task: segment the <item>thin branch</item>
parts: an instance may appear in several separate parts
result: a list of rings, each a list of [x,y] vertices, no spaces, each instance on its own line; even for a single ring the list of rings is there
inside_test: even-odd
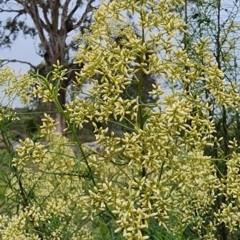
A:
[[[69,4],[71,0],[66,0],[63,6],[62,13],[62,21],[63,21],[67,20],[65,18],[67,17],[68,9]],[[75,6],[76,8],[76,5],[79,5],[77,2]]]
[[[38,29],[38,26],[39,28],[38,30],[40,31],[40,28],[43,28],[44,30],[49,31],[49,27],[46,25],[42,19],[39,14],[39,10],[37,4],[38,3],[34,0],[31,1],[34,2],[29,9],[30,9],[29,13],[35,23]]]
[[[26,13],[25,9],[16,10],[12,9],[6,9],[0,8],[0,12],[5,12],[14,13],[18,13],[20,15]]]
[[[74,7],[69,14],[65,20],[66,22],[70,20],[71,20],[72,17],[76,11],[80,6],[81,2],[80,4],[80,1],[77,1]]]
[[[37,6],[37,2],[34,0],[31,1],[30,3],[26,1],[22,0],[14,0],[18,3],[23,6],[27,14],[28,13],[30,15],[38,31],[39,37],[43,45],[44,45],[45,42],[47,42],[47,40],[44,34],[43,30],[44,28],[47,32],[48,31],[48,27],[46,25],[42,20],[39,15],[38,9]]]
[[[37,17],[33,15],[35,15],[35,11],[34,11],[36,6],[35,5],[23,0],[14,0],[18,3],[22,6],[23,6],[23,7],[25,11],[25,13],[28,13],[31,17],[36,26],[37,26],[36,19],[38,19],[39,21],[38,17],[39,19],[39,15],[37,15]],[[41,36],[39,36],[40,37],[41,39]],[[40,33],[38,34],[40,35]]]
[[[71,0],[66,0],[63,6],[62,12],[61,23],[61,28],[65,30],[63,31],[66,31],[66,25],[67,19],[68,15],[67,17],[68,11],[68,7]]]
[[[86,20],[88,13],[89,13],[94,9],[96,9],[91,5],[94,1],[95,0],[90,0],[86,7],[86,8],[80,19],[77,23],[73,25],[73,30],[81,26],[82,23]],[[70,15],[69,13],[69,15],[68,18]]]
[[[35,70],[37,70],[37,67],[33,65],[29,62],[20,60],[12,59],[0,59],[0,65],[3,66],[9,63],[19,63],[26,64],[33,68]]]
[[[37,7],[35,4],[28,6],[24,3],[23,4],[23,5],[28,13],[31,17],[34,22],[36,27],[38,31],[39,37],[45,49],[47,49],[47,39],[43,31],[43,27],[47,32],[48,30],[48,29],[40,17],[39,14]]]
[[[22,14],[26,14],[26,11],[24,10],[23,10],[19,11],[19,12],[14,18],[12,21],[12,22],[16,22],[16,21]]]
[[[47,28],[48,27],[52,25],[51,24],[47,15],[48,9],[45,4],[44,4],[42,0],[38,1],[37,2],[42,10],[43,16],[46,23]]]
[[[23,6],[26,11],[26,7],[30,7],[26,4],[28,4],[26,1],[22,0],[15,0],[16,2]]]
[[[44,29],[45,30],[49,33],[51,29],[50,26],[52,25],[45,24],[43,20],[41,18],[39,19],[40,23],[40,24]]]

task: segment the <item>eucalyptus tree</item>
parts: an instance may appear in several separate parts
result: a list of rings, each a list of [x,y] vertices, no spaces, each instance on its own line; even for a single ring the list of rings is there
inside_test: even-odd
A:
[[[68,37],[73,34],[75,30],[82,31],[90,26],[94,0],[88,0],[84,1],[80,0],[31,0],[27,1],[23,0],[2,0],[0,3],[0,13],[10,16],[4,20],[1,21],[0,30],[0,47],[11,47],[18,38],[21,32],[25,36],[29,36],[33,38],[38,37],[40,44],[39,42],[38,54],[45,59],[45,64],[39,69],[35,66],[34,66],[26,59],[20,62],[28,64],[33,70],[43,72],[48,72],[52,70],[52,65],[58,63],[67,66],[68,73],[65,80],[61,84],[58,90],[58,94],[59,102],[63,107],[66,102],[66,90],[74,78],[73,73],[76,67],[70,59],[71,51],[71,47],[74,47],[74,42],[68,42]],[[62,132],[65,127],[65,122],[62,116],[56,112],[55,117],[59,124],[56,131]],[[16,59],[3,59],[2,64],[12,61],[19,61]],[[50,103],[50,107],[54,112],[56,109],[54,105]]]

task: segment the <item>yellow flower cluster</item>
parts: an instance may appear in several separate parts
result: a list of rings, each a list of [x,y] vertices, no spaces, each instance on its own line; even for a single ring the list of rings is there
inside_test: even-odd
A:
[[[21,141],[16,150],[17,154],[12,162],[13,171],[10,178],[11,188],[7,189],[5,196],[9,203],[14,205],[12,216],[2,215],[0,219],[0,235],[1,239],[48,239],[96,239],[100,232],[106,237],[103,232],[110,232],[113,238],[133,240],[138,239],[151,239],[152,231],[158,236],[167,232],[173,239],[183,238],[186,229],[200,239],[215,239],[216,228],[223,223],[234,233],[240,223],[239,194],[239,156],[237,142],[232,140],[229,147],[234,150],[227,158],[227,175],[219,177],[216,161],[221,161],[205,155],[206,150],[210,145],[218,148],[221,140],[216,137],[216,130],[210,113],[213,107],[210,100],[214,99],[217,105],[233,108],[240,98],[231,86],[226,86],[223,73],[218,69],[209,47],[209,39],[202,39],[194,45],[195,58],[191,59],[186,51],[177,45],[176,37],[185,32],[185,26],[179,15],[174,10],[175,6],[184,3],[179,0],[166,0],[122,1],[112,0],[101,4],[99,10],[95,11],[93,24],[83,37],[88,46],[80,46],[75,58],[76,63],[84,64],[74,83],[73,87],[80,87],[87,82],[91,84],[85,99],[75,98],[65,105],[62,113],[66,118],[73,142],[55,132],[56,123],[47,113],[42,120],[41,136],[46,142],[36,143],[29,139]],[[64,80],[66,72],[57,62],[51,83],[45,77],[37,77],[38,83],[33,95],[46,101],[54,101],[57,106],[59,82]],[[168,84],[170,90],[165,93],[161,84],[155,84],[150,94],[156,97],[157,102],[149,104],[142,101],[143,76],[153,74]],[[95,140],[105,149],[99,152],[79,142],[75,127],[82,129],[84,124],[93,121]],[[137,85],[137,97],[123,98],[122,93],[134,81]],[[126,12],[133,14],[138,18],[136,35],[134,28],[125,20]],[[122,136],[116,136],[115,132],[106,126],[110,121],[123,127]],[[215,209],[219,196],[226,199],[217,210]],[[95,121],[107,127],[98,127]],[[205,90],[211,97],[203,96]],[[115,36],[122,38],[118,43]],[[188,86],[196,86],[189,90]],[[175,86],[183,87],[177,90]]]
[[[12,101],[18,96],[20,99],[24,104],[28,104],[30,100],[31,96],[31,90],[34,85],[36,82],[34,78],[30,75],[28,74],[24,74],[20,72],[16,72],[8,67],[4,67],[0,69],[0,74],[1,82],[0,84],[4,91],[4,92],[8,98]]]
[[[84,181],[80,181],[81,177],[85,170],[79,165],[79,172],[77,168],[78,163],[67,139],[58,134],[48,134],[50,141],[44,144],[34,143],[29,139],[20,142],[20,144],[17,148],[17,157],[14,158],[13,163],[21,173],[21,177],[14,174],[11,177],[11,185],[14,189],[8,189],[4,196],[10,201],[15,198],[19,205],[15,202],[16,208],[11,211],[18,211],[17,208],[20,208],[20,212],[17,212],[13,217],[1,215],[0,228],[0,233],[1,239],[60,239],[71,236],[71,239],[94,239],[90,233],[89,227],[85,224],[81,227],[79,221],[83,216],[82,212],[84,204],[82,185]],[[27,197],[26,207],[21,207],[22,193]],[[24,193],[20,191],[24,188]],[[18,184],[21,180],[21,186]]]

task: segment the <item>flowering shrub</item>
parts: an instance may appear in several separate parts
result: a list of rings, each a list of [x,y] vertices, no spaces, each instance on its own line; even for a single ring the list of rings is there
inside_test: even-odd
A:
[[[239,146],[233,141],[228,143],[232,150],[227,159],[217,159],[206,154],[206,148],[220,148],[220,140],[214,136],[216,129],[211,114],[212,107],[210,99],[214,99],[217,107],[234,108],[238,107],[239,97],[232,87],[224,83],[224,74],[218,69],[210,50],[208,39],[203,39],[194,45],[195,59],[190,58],[176,41],[185,31],[184,24],[179,15],[173,11],[174,6],[183,4],[182,0],[160,1],[114,1],[103,2],[95,14],[91,29],[82,36],[88,47],[80,45],[75,57],[76,63],[84,64],[73,84],[77,88],[88,82],[91,86],[84,99],[78,98],[71,100],[63,109],[58,102],[57,95],[59,84],[65,78],[66,70],[57,64],[54,69],[52,79],[36,75],[28,77],[31,84],[35,76],[38,81],[32,96],[41,98],[45,101],[54,101],[59,110],[65,117],[67,124],[66,132],[71,133],[72,140],[55,133],[56,124],[50,116],[45,114],[41,128],[41,137],[44,142],[35,142],[28,138],[19,143],[8,171],[9,179],[5,194],[4,204],[11,207],[10,213],[2,210],[0,225],[0,239],[150,239],[218,239],[218,228],[224,223],[230,232],[236,232],[240,223],[238,187],[239,177]],[[154,73],[162,82],[166,81],[171,88],[166,92],[161,84],[155,85],[150,93],[155,97],[155,103],[143,103],[142,89],[144,76]],[[83,129],[83,123],[93,122],[96,141],[105,149],[101,151],[84,146],[78,139],[76,129]],[[137,81],[138,86],[136,98],[123,99],[121,94],[133,81]],[[123,131],[122,136],[118,136],[106,126],[110,119],[113,124],[121,124]],[[138,18],[137,29],[141,34],[137,35],[126,18],[126,12]],[[215,161],[222,161],[227,168],[227,174],[221,177]],[[120,44],[115,41],[113,36],[122,34],[124,28],[124,38]],[[179,82],[183,86],[192,86],[190,91],[174,88]],[[24,97],[24,90],[14,81],[14,85]],[[10,73],[6,74],[6,69],[1,69],[1,73],[7,80]],[[95,122],[102,123],[101,128]],[[208,92],[208,98],[203,93]],[[96,75],[101,76],[97,81]]]

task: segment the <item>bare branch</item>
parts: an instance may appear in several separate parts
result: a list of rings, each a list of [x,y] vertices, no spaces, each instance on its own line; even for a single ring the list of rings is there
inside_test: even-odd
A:
[[[47,15],[48,9],[47,7],[42,0],[38,0],[37,3],[38,3],[42,10],[43,16],[46,23],[46,26],[51,26],[51,24]]]
[[[20,63],[29,65],[29,66],[35,70],[37,70],[37,67],[33,65],[29,62],[20,60],[12,59],[0,59],[0,65],[3,66],[9,63]]]
[[[47,32],[48,31],[48,27],[46,25],[42,20],[39,15],[37,7],[37,4],[35,0],[32,0],[32,4],[30,4],[28,5],[26,1],[20,0],[16,0],[17,2],[23,6],[26,11],[31,17],[37,29],[39,36],[40,39],[42,44],[43,44],[44,48],[47,49],[47,40],[45,35],[43,31],[44,28]]]
[[[41,18],[39,20],[40,21],[40,25],[42,26],[42,28],[44,28],[44,30],[46,30],[49,33],[51,30],[50,26],[52,25],[50,23],[49,24],[45,24],[44,21]],[[50,25],[49,24],[50,24]]]
[[[65,30],[66,26],[67,17],[69,4],[71,0],[66,0],[63,6],[61,20],[61,28]]]
[[[5,12],[14,13],[18,13],[20,15],[26,13],[25,9],[16,10],[12,9],[6,9],[0,8],[0,12]]]
[[[23,8],[23,10],[19,11],[19,13],[14,17],[13,22],[15,22],[18,18],[19,17],[23,14],[26,14],[26,12]]]
[[[62,13],[62,20],[65,20],[65,17],[67,17],[68,10],[69,4],[71,0],[66,0],[63,6]],[[77,2],[76,5],[78,4]]]
[[[69,21],[72,17],[79,7],[81,3],[79,2],[81,1],[77,1],[76,4],[69,14],[65,20],[65,22]]]
[[[16,2],[23,6],[26,11],[27,3],[27,2],[23,0],[15,0]]]
[[[93,12],[91,11],[95,8],[91,5],[94,1],[95,0],[90,0],[86,7],[86,8],[80,19],[77,23],[73,25],[73,30],[81,26],[82,23],[86,20],[88,13]]]
[[[32,6],[28,8],[30,9],[29,12],[29,13],[32,17],[34,22],[36,22],[34,23],[41,28],[37,29],[40,30],[42,28],[46,30],[47,31],[49,31],[49,28],[44,22],[41,18],[39,14],[39,11],[37,6],[37,2],[35,0],[31,0],[35,3],[29,6]],[[32,12],[32,15],[31,14]]]

